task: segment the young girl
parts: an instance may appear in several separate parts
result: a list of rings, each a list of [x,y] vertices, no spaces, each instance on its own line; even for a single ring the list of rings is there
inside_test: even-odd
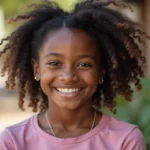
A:
[[[142,64],[145,64],[145,57],[142,56],[140,46],[145,43],[142,40],[142,36],[148,37],[146,33],[142,32],[139,25],[114,10],[110,9],[108,5],[113,4],[118,6],[122,5],[110,1],[106,2],[102,2],[95,0],[85,0],[77,3],[71,12],[67,12],[63,10],[54,2],[45,1],[41,4],[30,5],[35,9],[25,14],[9,20],[11,22],[21,20],[27,20],[20,27],[7,38],[2,40],[1,46],[5,40],[7,42],[0,54],[6,53],[6,55],[1,75],[8,73],[8,79],[6,83],[7,88],[12,88],[17,87],[19,96],[18,103],[19,107],[23,110],[24,99],[27,94],[30,100],[29,107],[32,107],[34,112],[40,111],[39,114],[13,126],[7,127],[0,137],[0,150],[65,150],[146,150],[143,136],[139,129],[135,126],[118,120],[99,111],[102,106],[107,106],[111,111],[115,113],[115,109],[116,104],[114,99],[117,94],[123,95],[127,101],[130,101],[133,92],[129,83],[135,84],[137,89],[141,89],[140,78],[144,76]]]

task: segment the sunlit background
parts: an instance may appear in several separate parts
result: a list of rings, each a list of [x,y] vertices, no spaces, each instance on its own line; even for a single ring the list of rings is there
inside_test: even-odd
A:
[[[145,70],[146,74],[146,78],[142,80],[143,88],[144,89],[140,92],[135,91],[133,97],[133,101],[127,104],[123,99],[122,97],[118,96],[116,100],[118,104],[117,108],[118,112],[115,116],[120,119],[138,125],[145,137],[146,142],[147,146],[147,149],[150,149],[150,43],[147,39],[146,44],[147,48],[143,49],[143,53],[147,58],[147,67]],[[19,122],[33,115],[32,111],[28,108],[23,112],[18,109],[17,102],[17,98],[16,91],[14,90],[6,90],[5,87],[5,83],[6,77],[4,78],[0,77],[0,132],[4,130],[5,127]],[[38,3],[38,0],[0,0],[0,39],[1,39],[6,36],[18,25],[14,24],[10,25],[7,24],[7,20],[11,17],[24,12],[26,9],[23,4],[26,4],[34,2]],[[150,34],[150,0],[124,0],[124,3],[125,2],[131,6],[134,10],[134,12],[131,12],[130,9],[121,7],[122,8],[119,8],[112,6],[115,9],[124,13],[132,19],[136,21],[138,21],[143,24],[143,27],[145,31],[149,34]],[[60,4],[60,6],[66,10],[70,10],[73,6],[73,4],[78,0],[54,0]],[[106,113],[111,113],[106,111]]]

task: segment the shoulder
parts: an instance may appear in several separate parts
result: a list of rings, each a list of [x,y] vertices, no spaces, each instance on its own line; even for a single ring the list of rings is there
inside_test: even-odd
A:
[[[138,128],[134,128],[126,138],[124,141],[123,146],[123,150],[133,149],[138,150],[146,150],[146,147],[144,137],[142,133]]]
[[[4,131],[5,134],[5,131],[13,133],[18,133],[25,130],[30,129],[28,128],[32,127],[33,123],[34,125],[34,119],[38,116],[36,115],[33,116],[19,123],[6,127],[6,129]]]
[[[144,150],[146,149],[145,144],[144,137],[142,133],[137,126],[120,120],[115,118],[115,117],[104,115],[107,121],[107,124],[105,124],[104,131],[110,134],[114,139],[122,144],[122,150],[129,150],[133,149],[137,150]]]
[[[102,128],[105,130],[109,130],[111,132],[125,132],[129,134],[133,130],[136,128],[137,128],[137,126],[126,122],[124,121],[122,121],[112,116],[109,116],[105,114],[104,113],[102,119],[104,123],[105,121],[105,126]]]
[[[37,116],[38,115],[33,116],[21,122],[10,126],[5,129],[0,135],[0,149],[4,149],[4,148],[13,150],[17,149],[15,148],[17,140],[19,143],[19,139],[20,141],[21,137],[26,136],[24,135],[30,133],[33,127],[34,122],[34,118],[35,120]]]

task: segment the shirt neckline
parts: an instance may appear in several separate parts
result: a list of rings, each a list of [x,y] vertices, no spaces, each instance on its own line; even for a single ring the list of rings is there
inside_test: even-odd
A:
[[[38,133],[39,134],[48,140],[56,143],[64,144],[79,143],[79,142],[87,140],[91,138],[95,135],[99,133],[102,129],[104,126],[105,128],[105,126],[109,120],[109,116],[106,115],[102,113],[102,116],[99,122],[95,128],[94,128],[90,131],[84,134],[77,137],[69,138],[61,138],[55,137],[51,135],[50,135],[42,130],[39,125],[38,122],[38,115],[40,114],[38,114],[34,116],[33,117],[33,122],[35,129]]]

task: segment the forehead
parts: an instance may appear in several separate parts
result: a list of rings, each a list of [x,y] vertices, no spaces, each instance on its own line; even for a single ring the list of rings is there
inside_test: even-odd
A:
[[[55,52],[64,53],[66,52],[69,56],[69,53],[75,56],[75,54],[80,54],[84,53],[85,54],[89,54],[96,57],[98,52],[97,51],[96,45],[95,42],[92,37],[83,31],[78,29],[74,29],[62,28],[61,29],[51,32],[47,35],[44,42],[42,46],[42,53]]]

